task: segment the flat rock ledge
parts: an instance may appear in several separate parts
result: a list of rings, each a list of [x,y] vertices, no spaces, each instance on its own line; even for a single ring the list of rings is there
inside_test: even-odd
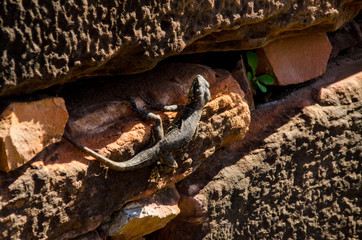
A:
[[[193,64],[171,64],[161,66],[150,72],[136,76],[105,80],[100,82],[98,87],[89,87],[89,81],[78,88],[77,93],[65,91],[64,97],[69,114],[69,118],[66,130],[73,138],[87,146],[97,150],[101,154],[112,159],[126,160],[149,145],[151,129],[149,122],[144,122],[130,110],[129,105],[122,94],[134,96],[141,107],[146,108],[140,96],[147,96],[160,103],[167,104],[186,104],[188,91],[194,77],[201,73],[211,85],[212,100],[205,106],[197,135],[186,147],[173,154],[180,167],[173,173],[163,173],[158,183],[160,188],[165,188],[183,179],[197,169],[201,162],[212,155],[217,149],[235,141],[243,139],[250,123],[250,112],[241,89],[230,73],[224,70],[213,70],[205,66]],[[4,239],[70,239],[91,232],[107,220],[116,211],[122,209],[128,203],[152,195],[157,189],[154,183],[148,183],[151,167],[129,172],[118,172],[103,166],[97,161],[85,155],[68,142],[62,141],[45,149],[30,162],[8,173],[0,172],[0,237]],[[162,115],[166,129],[175,117],[175,113],[155,113]],[[157,84],[150,84],[152,79],[157,79]],[[143,223],[137,219],[129,222]],[[164,224],[172,219],[170,216]],[[174,209],[173,216],[178,213]]]

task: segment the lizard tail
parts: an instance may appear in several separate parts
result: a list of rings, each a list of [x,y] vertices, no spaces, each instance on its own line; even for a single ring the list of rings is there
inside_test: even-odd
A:
[[[139,169],[146,166],[150,165],[154,162],[150,161],[142,161],[142,164],[138,161],[134,161],[134,158],[131,159],[125,162],[117,162],[102,156],[96,152],[78,142],[71,138],[66,134],[64,132],[63,138],[65,139],[81,150],[85,153],[90,155],[98,160],[98,161],[112,169],[118,171],[126,171]]]

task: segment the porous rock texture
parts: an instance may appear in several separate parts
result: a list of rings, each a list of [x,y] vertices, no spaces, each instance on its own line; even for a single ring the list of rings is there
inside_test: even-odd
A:
[[[294,92],[285,99],[260,105],[253,112],[249,131],[242,142],[234,143],[218,151],[204,162],[194,173],[175,185],[181,194],[180,205],[181,213],[163,229],[151,235],[148,239],[160,240],[187,239],[353,239],[360,239],[362,227],[361,215],[362,209],[361,201],[362,191],[362,77],[362,44],[349,56],[335,59],[329,63],[326,74],[311,85]]]
[[[28,102],[14,102],[8,105],[0,115],[0,170],[8,172],[22,165],[32,159],[32,158],[46,147],[61,140],[63,135],[66,123],[68,119],[68,113],[63,99],[58,97],[46,98],[41,100]]]
[[[40,153],[30,162],[8,173],[0,173],[0,239],[69,239],[85,234],[96,238],[99,234],[92,232],[116,211],[129,202],[149,196],[157,190],[156,183],[161,188],[171,185],[191,174],[202,162],[219,148],[231,142],[241,140],[246,134],[250,120],[250,112],[242,91],[230,73],[224,70],[213,70],[205,66],[193,64],[172,64],[161,66],[145,74],[129,77],[109,79],[98,79],[90,86],[89,81],[81,82],[59,94],[64,97],[70,115],[66,131],[76,140],[93,149],[97,149],[100,154],[115,160],[127,160],[135,153],[147,147],[150,143],[151,123],[142,121],[137,115],[130,110],[129,103],[123,99],[126,95],[135,97],[140,106],[144,105],[139,96],[148,96],[156,102],[166,104],[185,104],[191,83],[197,74],[202,74],[210,84],[212,99],[204,108],[197,135],[187,146],[172,154],[180,165],[175,172],[161,173],[161,179],[155,183],[149,180],[151,167],[129,172],[119,172],[109,169],[65,141],[52,145]],[[163,117],[166,130],[176,113],[157,113]],[[157,78],[157,85],[151,82]]]
[[[4,0],[0,7],[0,55],[1,59],[0,74],[0,96],[28,93],[54,85],[84,77],[99,75],[126,74],[143,72],[152,68],[161,60],[168,56],[184,53],[253,49],[266,45],[270,41],[283,37],[297,35],[301,33],[333,31],[354,17],[361,9],[362,3],[358,0],[323,0],[319,1],[281,0],[248,1],[222,0],[183,1],[175,0],[157,1],[136,1],[126,0],[121,2],[116,0],[103,2],[98,0],[78,1],[36,1]]]

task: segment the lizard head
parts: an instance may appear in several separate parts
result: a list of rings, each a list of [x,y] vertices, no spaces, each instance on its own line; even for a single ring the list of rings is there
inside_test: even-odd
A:
[[[210,86],[206,79],[201,75],[197,75],[194,79],[192,84],[190,88],[188,98],[189,98],[189,102],[195,102],[199,103],[203,106],[211,99],[211,95],[209,89]]]

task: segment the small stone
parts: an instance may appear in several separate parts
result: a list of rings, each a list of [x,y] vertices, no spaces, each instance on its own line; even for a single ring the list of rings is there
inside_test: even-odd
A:
[[[321,75],[325,72],[327,64],[331,51],[332,47],[325,33],[319,33],[315,34],[309,34],[281,39],[270,43],[257,52],[260,60],[257,71],[257,75],[268,72],[273,74],[276,76],[277,80],[276,84],[282,86],[301,83],[317,77]]]
[[[113,239],[137,239],[145,235],[155,231],[163,227],[180,213],[178,203],[180,196],[175,188],[169,188],[147,198],[129,203],[123,208],[107,220],[108,221],[101,226],[106,235],[111,237]]]
[[[8,172],[21,166],[30,160],[43,149],[51,144],[61,140],[68,117],[68,113],[66,109],[64,100],[62,98],[54,97],[32,102],[20,102],[12,103],[0,114],[0,170]]]

